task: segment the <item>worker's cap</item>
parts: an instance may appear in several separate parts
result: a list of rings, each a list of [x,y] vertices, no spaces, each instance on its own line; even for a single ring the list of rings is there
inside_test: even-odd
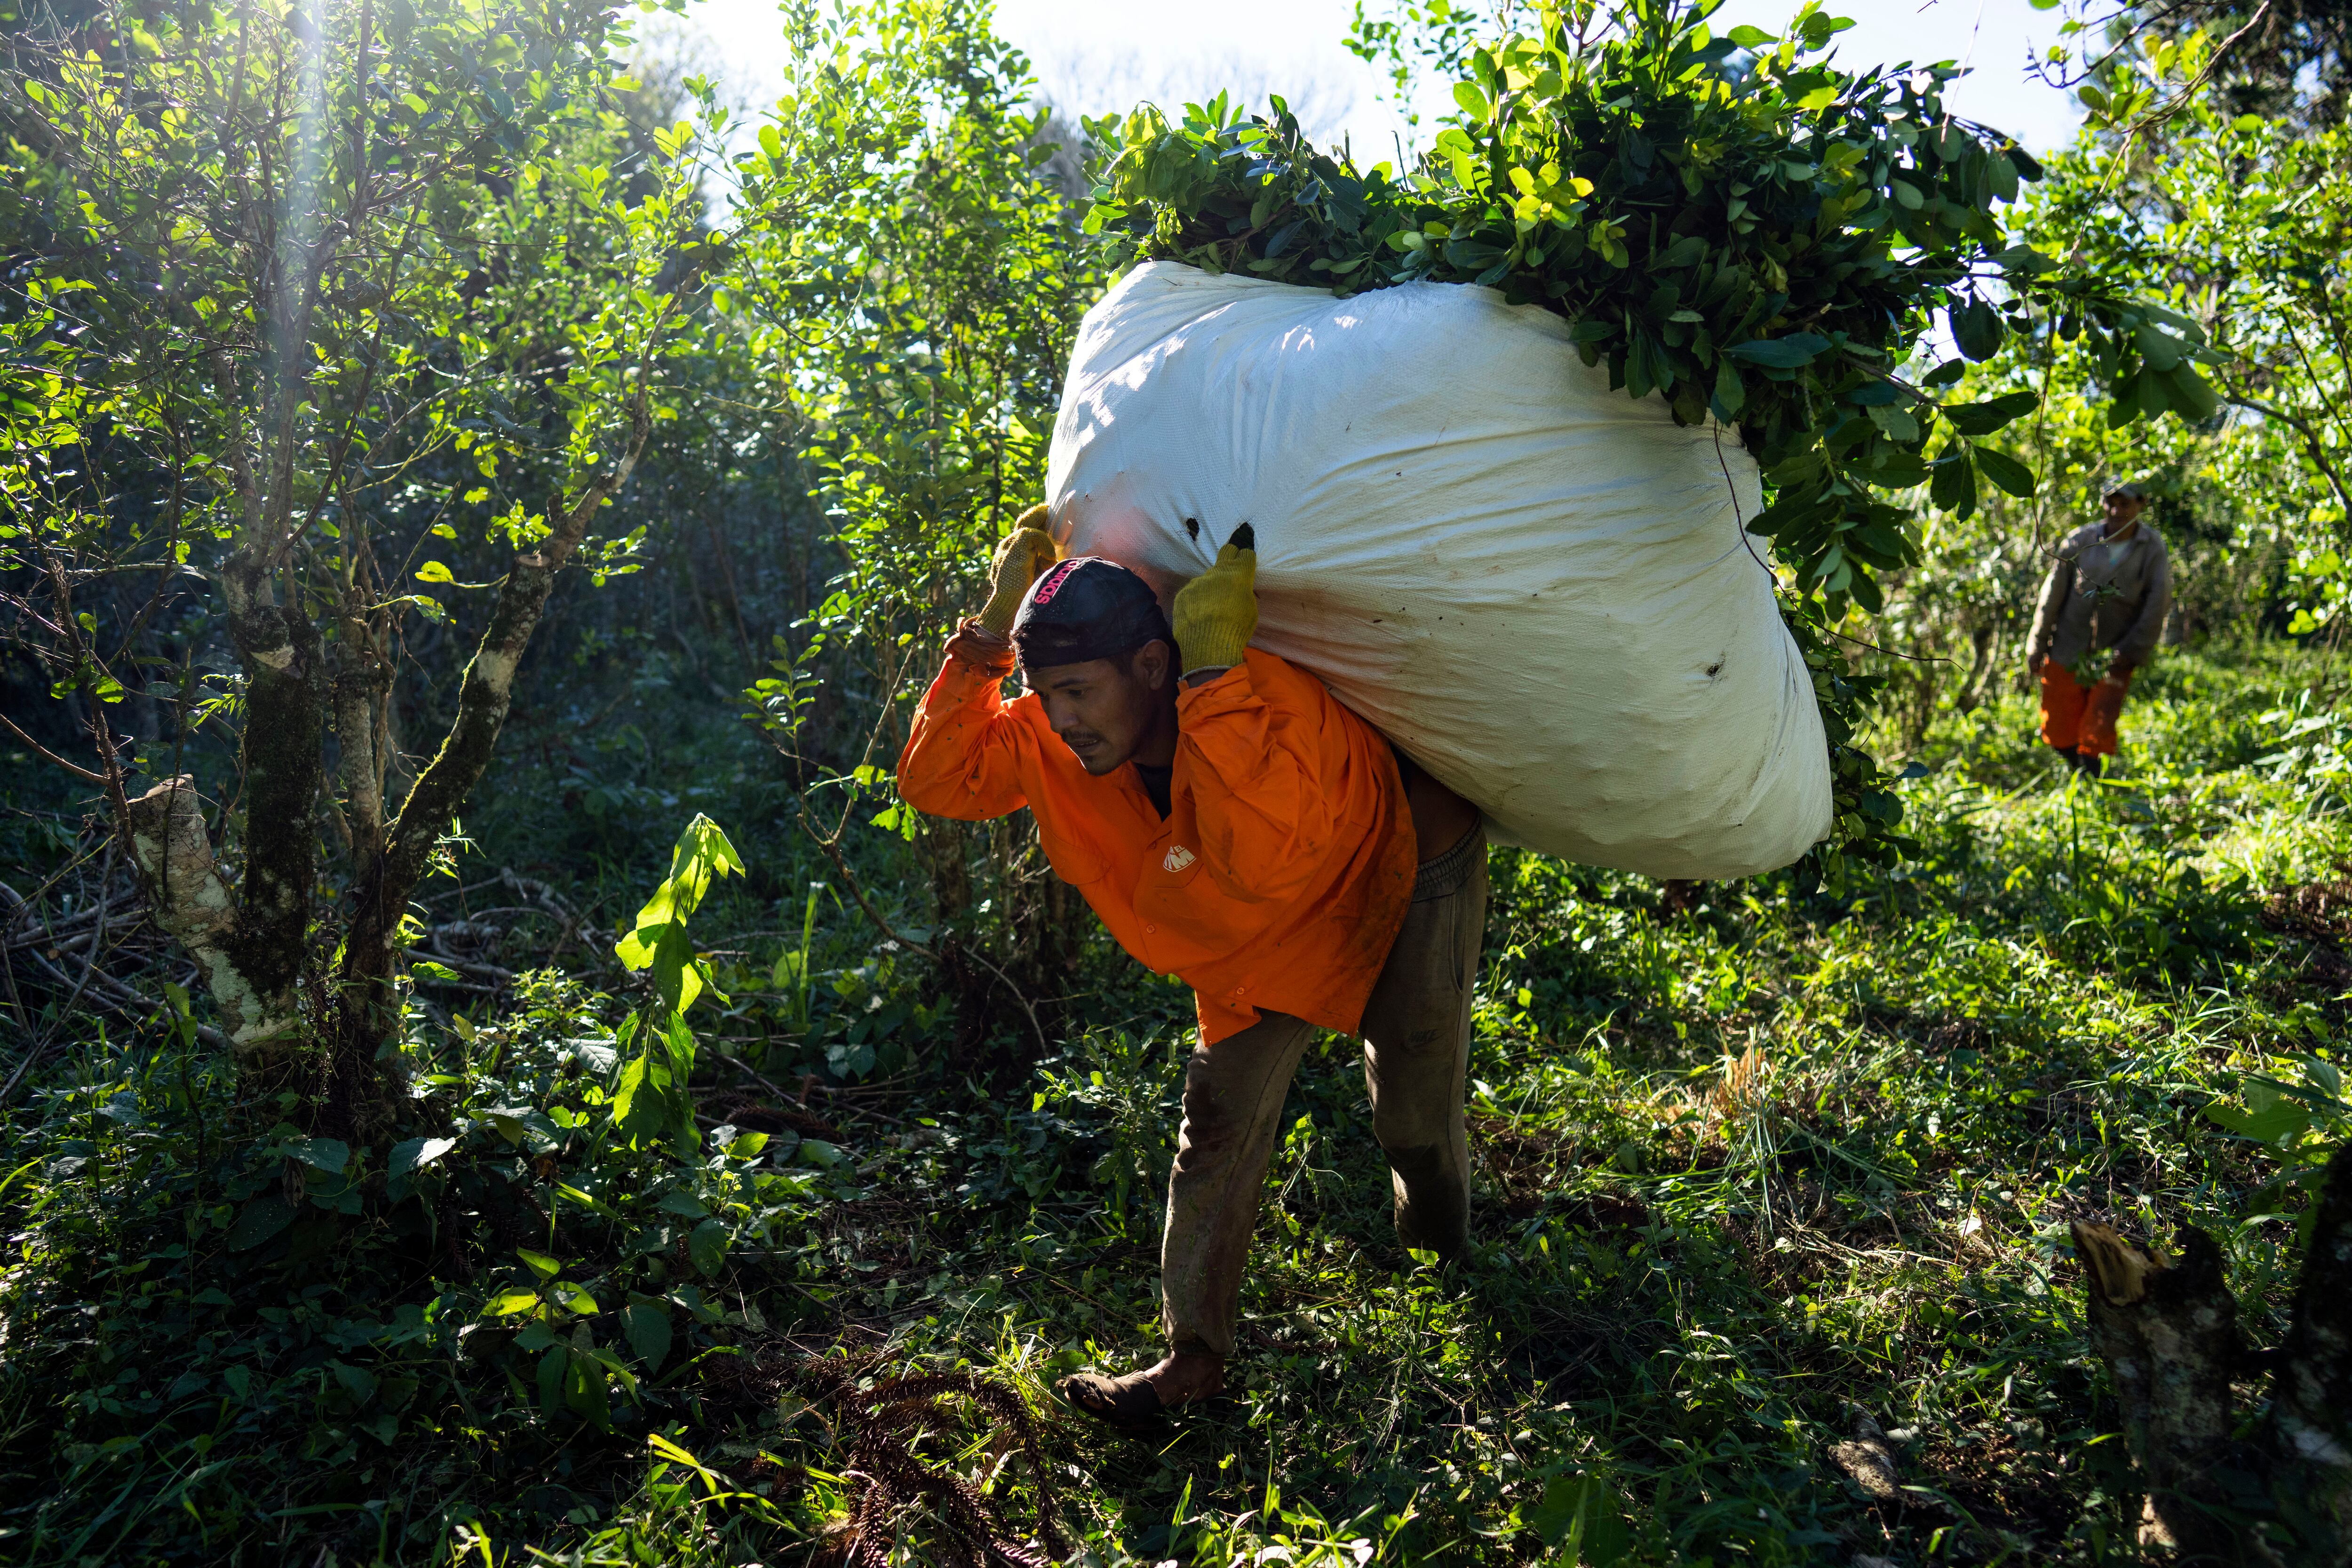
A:
[[[2148,499],[2146,488],[2135,481],[2120,481],[2109,485],[2102,493],[2104,499],[2120,496],[2126,499],[2144,500]]]
[[[1174,642],[1166,618],[1149,584],[1129,569],[1100,557],[1078,556],[1057,563],[1034,583],[1014,618],[1011,635],[1024,668],[1039,668],[1128,656],[1153,639]]]

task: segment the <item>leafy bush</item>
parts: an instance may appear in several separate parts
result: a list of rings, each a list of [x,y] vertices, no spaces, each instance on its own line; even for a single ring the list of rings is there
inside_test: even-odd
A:
[[[697,817],[624,950],[649,969],[650,997],[614,1026],[608,1005],[554,971],[523,976],[513,1006],[494,1020],[435,1030],[412,1013],[406,1047],[411,1088],[403,1138],[382,1156],[295,1126],[296,1095],[249,1099],[224,1063],[201,1057],[183,996],[176,1027],[94,1058],[47,1099],[47,1117],[16,1176],[39,1192],[18,1214],[17,1260],[5,1289],[9,1321],[26,1349],[7,1368],[13,1405],[70,1388],[61,1488],[31,1502],[15,1530],[30,1560],[70,1561],[127,1540],[247,1535],[290,1511],[341,1516],[345,1555],[425,1552],[470,1519],[562,1517],[620,1453],[589,1448],[549,1469],[579,1431],[657,1435],[689,1415],[709,1356],[771,1325],[732,1283],[824,1202],[839,1197],[837,1146],[792,1129],[701,1128],[687,1084],[698,1046],[682,1016],[709,981],[686,938],[686,920],[734,853],[716,826]],[[513,1498],[504,1482],[517,1473],[540,1479]],[[90,1333],[67,1331],[100,1302]]]

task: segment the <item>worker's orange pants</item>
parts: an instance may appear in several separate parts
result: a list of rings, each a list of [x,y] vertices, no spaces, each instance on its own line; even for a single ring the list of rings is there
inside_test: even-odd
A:
[[[2044,661],[2042,671],[2041,734],[2043,741],[2057,750],[2112,757],[2117,752],[2117,726],[2130,676],[2110,676],[2085,689],[2069,669],[2053,658]]]

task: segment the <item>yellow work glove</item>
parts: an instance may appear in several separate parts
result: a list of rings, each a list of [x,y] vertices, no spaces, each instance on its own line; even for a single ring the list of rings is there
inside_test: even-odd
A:
[[[983,629],[1001,637],[1010,631],[1023,600],[1038,575],[1060,559],[1060,548],[1042,526],[1048,521],[1048,509],[1041,503],[1021,515],[1013,531],[999,543],[993,558],[992,595],[975,618]]]
[[[1254,585],[1256,564],[1254,529],[1247,522],[1236,529],[1209,570],[1185,585],[1174,596],[1172,620],[1182,674],[1240,664],[1256,626],[1258,612]]]

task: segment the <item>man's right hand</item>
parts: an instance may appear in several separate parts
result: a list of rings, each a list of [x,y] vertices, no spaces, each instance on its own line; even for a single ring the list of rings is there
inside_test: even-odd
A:
[[[982,628],[1001,637],[1010,631],[1022,602],[1038,575],[1060,559],[1060,548],[1043,527],[1049,518],[1047,508],[1041,503],[1026,510],[996,549],[992,568],[992,595],[974,619]]]
[[[2029,678],[2039,680],[2047,656],[2037,654],[2030,654],[2028,660]]]
[[[1016,653],[1009,638],[982,627],[976,618],[968,617],[961,623],[947,643],[944,651],[947,658],[980,669],[1009,674],[1016,663]]]

